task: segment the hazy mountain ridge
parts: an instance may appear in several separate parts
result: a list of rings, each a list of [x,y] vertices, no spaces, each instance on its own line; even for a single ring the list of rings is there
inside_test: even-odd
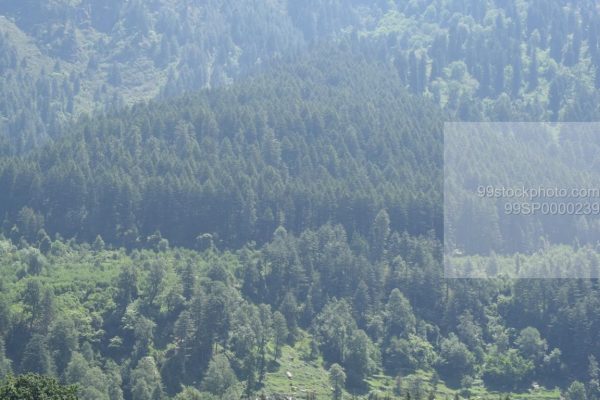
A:
[[[306,19],[316,18],[308,5],[289,5],[284,1],[262,2],[184,2],[163,0],[154,2],[130,1],[54,1],[7,1],[0,5],[0,13],[6,17],[4,24],[11,30],[19,29],[18,35],[12,35],[5,38],[7,48],[15,48],[17,57],[7,70],[5,90],[37,81],[43,85],[57,88],[52,93],[40,92],[40,89],[22,90],[5,107],[10,122],[4,129],[17,151],[24,150],[48,137],[58,136],[69,119],[82,113],[97,113],[160,96],[170,96],[203,88],[229,84],[240,75],[259,69],[261,64],[282,56],[296,53],[312,42],[330,37],[357,20],[351,11],[335,5],[331,20],[315,20],[312,28],[303,27]],[[23,103],[29,104],[28,113],[38,121],[35,126],[22,126],[8,107]],[[24,62],[25,53],[37,52],[28,62],[45,66],[44,70],[29,71]],[[10,79],[10,72],[24,74],[27,70],[27,76],[16,83]],[[56,104],[50,111],[45,103],[49,98]],[[330,9],[324,4],[323,13]]]
[[[298,55],[314,44],[335,40],[349,40],[369,49],[373,58],[395,63],[407,88],[431,98],[459,120],[588,120],[599,112],[596,101],[600,84],[600,36],[596,27],[600,18],[593,1],[570,2],[566,1],[547,2],[516,0],[497,2],[456,1],[440,0],[428,2],[403,1],[373,2],[363,0],[238,2],[160,0],[151,2],[110,0],[102,1],[10,1],[0,4],[0,13],[14,22],[43,55],[52,59],[52,72],[48,63],[45,76],[30,75],[19,84],[7,79],[3,91],[14,93],[14,87],[38,81],[53,91],[37,89],[22,90],[0,110],[9,120],[3,125],[15,152],[26,150],[45,138],[58,136],[72,117],[85,113],[95,114],[159,96],[167,97],[203,88],[226,85],[250,73],[268,69],[273,60]],[[12,112],[27,103],[30,122]],[[17,74],[21,63],[19,59],[11,68]],[[17,40],[12,47],[24,45],[22,40]]]

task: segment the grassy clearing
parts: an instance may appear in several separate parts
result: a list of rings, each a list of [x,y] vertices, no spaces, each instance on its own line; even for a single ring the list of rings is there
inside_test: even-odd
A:
[[[518,393],[504,393],[486,390],[481,380],[475,380],[472,387],[467,390],[463,389],[455,389],[447,387],[441,379],[434,388],[431,382],[433,372],[418,371],[403,377],[401,380],[401,392],[400,396],[396,395],[394,390],[396,385],[394,378],[384,375],[375,375],[368,380],[370,390],[384,397],[388,395],[392,398],[406,398],[406,393],[410,392],[412,400],[419,397],[418,393],[419,391],[422,398],[427,398],[433,390],[436,399],[452,399],[458,394],[460,398],[481,399],[505,399],[508,395],[511,400],[520,399],[536,400],[537,399],[560,399],[560,393],[558,389],[550,390],[542,388],[533,391]]]
[[[268,373],[265,380],[265,386],[263,390],[265,394],[282,394],[293,395],[299,398],[305,398],[309,392],[315,393],[318,399],[331,397],[331,392],[328,375],[327,371],[323,368],[323,360],[319,358],[315,360],[308,360],[308,353],[307,346],[309,338],[305,337],[297,343],[295,347],[285,346],[282,350],[282,355],[278,361],[279,366],[276,370]],[[291,373],[291,379],[287,377],[287,372]]]
[[[310,338],[306,336],[293,347],[285,346],[282,350],[282,355],[278,362],[278,367],[267,374],[262,392],[267,395],[280,394],[301,399],[307,398],[307,394],[313,392],[318,399],[331,399],[331,392],[327,370],[323,367],[323,359],[308,360],[308,345]],[[401,378],[401,395],[395,394],[396,378],[382,374],[376,374],[368,379],[368,393],[377,394],[381,400],[387,396],[392,399],[405,399],[408,392],[413,400],[420,396],[423,400],[427,399],[433,388],[431,381],[433,372],[418,371]],[[560,393],[558,389],[549,390],[542,388],[521,393],[503,393],[486,390],[481,380],[475,380],[472,387],[468,390],[459,390],[447,387],[441,379],[433,391],[436,399],[447,399],[452,400],[458,394],[461,399],[505,399],[507,395],[513,400],[543,400],[560,399]],[[369,394],[357,394],[346,392],[343,396],[348,399],[357,398],[367,398]],[[291,380],[287,375],[288,370],[292,375]]]

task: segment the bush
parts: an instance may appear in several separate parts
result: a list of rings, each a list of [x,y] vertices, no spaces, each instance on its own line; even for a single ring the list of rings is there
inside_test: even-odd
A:
[[[55,379],[34,374],[28,374],[15,377],[10,377],[5,380],[0,387],[0,399],[7,400],[37,400],[41,399],[48,400],[77,400],[77,386],[61,386]]]

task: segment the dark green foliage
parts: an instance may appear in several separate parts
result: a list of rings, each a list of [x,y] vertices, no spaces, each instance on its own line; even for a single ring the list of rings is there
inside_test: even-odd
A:
[[[162,395],[162,386],[161,379],[154,360],[150,357],[145,357],[140,360],[136,368],[131,373],[132,389],[131,391],[133,400],[157,399],[161,399]]]
[[[48,233],[94,241],[99,234],[105,242],[135,247],[141,245],[164,250],[168,243],[196,247],[196,238],[207,231],[219,239],[216,245],[239,247],[251,239],[259,243],[267,242],[280,224],[295,234],[328,221],[343,224],[349,230],[370,238],[374,257],[380,260],[382,244],[390,228],[421,235],[431,230],[441,232],[440,204],[441,116],[427,101],[412,98],[404,92],[393,69],[366,61],[364,55],[327,48],[295,64],[278,66],[267,76],[259,76],[245,84],[165,103],[139,105],[104,118],[82,120],[67,137],[23,159],[16,158],[0,161],[0,213],[15,221],[23,208],[40,217]],[[426,221],[417,215],[432,215]],[[331,90],[324,85],[335,81]],[[385,208],[376,220],[379,207]]]
[[[392,336],[405,337],[413,333],[414,333],[416,320],[410,304],[403,294],[396,288],[390,294],[386,307],[386,335],[391,338]]]
[[[205,390],[218,396],[222,396],[230,387],[236,383],[237,379],[231,367],[227,358],[223,355],[217,355],[210,363],[205,376],[202,382],[202,388]]]
[[[52,400],[77,400],[77,388],[73,386],[62,386],[53,378],[41,376],[33,374],[28,374],[20,376],[8,378],[0,384],[0,398],[7,400],[39,400],[43,399]]]
[[[468,350],[467,346],[461,342],[456,335],[451,334],[449,338],[442,340],[440,347],[440,357],[438,361],[438,369],[442,377],[455,384],[460,383],[463,377],[472,373],[475,367],[475,358],[472,353]]]
[[[375,364],[371,358],[373,349],[373,345],[371,341],[364,331],[360,330],[356,330],[349,339],[344,362],[347,375],[354,386],[360,386],[364,385],[364,381],[375,369]]]
[[[48,337],[48,346],[53,359],[57,374],[61,376],[70,360],[73,353],[78,347],[78,338],[74,323],[68,319],[57,318],[52,324],[49,330]]]
[[[273,316],[273,324],[275,352],[275,359],[281,356],[281,348],[287,341],[289,333],[286,320],[284,316],[280,312],[276,311]]]
[[[413,372],[419,369],[428,370],[433,366],[436,358],[436,354],[433,346],[427,341],[415,335],[411,335],[407,338],[392,337],[383,354],[383,365],[386,371],[391,375],[397,374],[401,371],[408,371]]]
[[[27,344],[24,351],[22,360],[21,362],[20,371],[44,375],[52,375],[54,371],[54,366],[48,347],[47,342],[45,337],[36,333],[31,338]]]

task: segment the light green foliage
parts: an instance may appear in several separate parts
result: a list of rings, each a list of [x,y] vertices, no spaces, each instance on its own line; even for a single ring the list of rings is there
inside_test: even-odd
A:
[[[585,387],[583,383],[577,381],[573,381],[575,382],[572,382],[565,394],[566,399],[571,400],[585,400],[587,399]]]
[[[192,387],[186,386],[188,387],[184,387],[182,391],[174,397],[174,400],[210,400],[214,398],[212,394],[203,393]]]
[[[439,370],[441,379],[437,391],[442,394],[454,394],[446,385],[467,376],[472,380],[471,393],[487,393],[480,379],[490,388],[521,390],[538,376],[563,376],[564,361],[558,350],[549,351],[535,364],[524,357],[531,343],[538,349],[544,348],[542,336],[528,329],[511,341],[497,341],[508,348],[508,357],[501,352],[480,362],[469,350],[485,340],[479,332],[480,321],[462,311],[466,300],[456,297],[448,305],[448,315],[457,315],[459,336],[452,335],[436,344],[436,329],[417,318],[423,311],[412,307],[400,290],[391,290],[389,298],[369,290],[369,301],[379,298],[364,317],[368,330],[376,317],[381,319],[384,333],[401,321],[400,336],[373,338],[370,331],[362,331],[354,321],[353,302],[356,290],[347,290],[347,298],[325,303],[307,328],[299,318],[299,335],[292,347],[286,345],[288,323],[280,311],[271,312],[271,305],[257,306],[243,299],[239,289],[231,285],[238,280],[241,254],[211,251],[202,254],[180,248],[158,253],[152,250],[137,250],[127,254],[120,250],[91,251],[85,246],[66,244],[65,253],[48,255],[49,274],[34,278],[15,279],[18,267],[10,261],[23,254],[14,248],[1,255],[4,297],[11,300],[11,315],[21,315],[27,327],[34,309],[43,303],[43,292],[54,292],[54,321],[43,335],[37,334],[30,345],[24,343],[26,365],[56,372],[63,361],[69,359],[63,375],[66,382],[79,384],[79,397],[119,400],[130,394],[136,397],[178,395],[183,385],[232,396],[252,388],[256,393],[292,393],[300,390],[315,391],[321,396],[331,394],[325,368],[338,360],[348,378],[343,393],[368,390],[393,393],[394,381],[389,375],[420,376],[424,396],[431,391],[429,383],[434,368]],[[191,299],[172,309],[165,294],[177,283],[188,265],[192,264],[197,281]],[[410,266],[426,255],[416,242],[400,240],[396,246],[413,246],[414,254],[408,253],[399,276],[416,273]],[[154,306],[147,307],[152,270],[150,263],[162,266],[159,295],[154,295]],[[505,324],[490,307],[487,313],[488,328],[494,336],[507,330]],[[312,236],[340,245],[341,238],[329,235],[336,230],[328,229],[303,237],[307,245]],[[220,264],[227,273],[226,282],[209,280],[210,266]],[[499,297],[498,306],[531,310],[516,299]],[[328,283],[322,286],[316,280],[311,290],[318,311],[318,298],[324,290],[333,290]],[[535,293],[538,286],[517,284],[513,287],[516,293]],[[353,280],[357,289],[363,280],[368,289],[372,278],[366,275]],[[271,363],[279,334],[280,353],[276,363]],[[217,352],[210,364],[198,362],[213,351]],[[412,296],[418,296],[418,291],[407,286],[402,289]],[[277,295],[268,291],[261,294],[268,301]],[[406,321],[415,332],[404,336]],[[309,357],[311,340],[319,348]],[[403,394],[412,380],[402,379]],[[37,332],[44,326],[35,322],[30,328]],[[129,299],[124,310],[117,305],[123,299]],[[306,329],[314,331],[314,337],[304,337]],[[170,324],[157,324],[163,318],[174,321]],[[481,290],[494,292],[493,286],[482,286]],[[298,308],[303,308],[306,300],[300,297]],[[403,317],[399,320],[389,319],[392,313]],[[303,251],[303,261],[314,255]],[[553,397],[554,393],[541,390],[544,396]],[[253,257],[262,257],[260,250],[254,250]],[[73,341],[74,335],[79,339],[79,347]],[[123,379],[129,379],[132,385],[126,385]],[[103,348],[104,340],[112,346]],[[293,375],[291,380],[286,375],[287,370]],[[356,388],[363,379],[363,388]],[[70,320],[77,328],[73,332]]]
[[[51,274],[17,281],[13,277],[18,267],[5,262],[21,255],[15,248],[0,256],[6,299],[17,299],[11,306],[11,314],[22,315],[28,327],[32,311],[43,302],[43,292],[55,292],[53,307],[56,319],[44,335],[37,334],[30,345],[24,343],[26,366],[57,372],[63,360],[68,360],[63,376],[66,382],[79,384],[79,396],[86,399],[101,398],[120,400],[131,390],[131,396],[176,396],[184,385],[229,396],[247,390],[287,393],[299,390],[315,391],[321,395],[331,395],[325,368],[337,359],[348,377],[344,391],[371,390],[393,391],[393,379],[380,373],[382,366],[388,374],[421,375],[424,394],[431,390],[428,385],[433,368],[439,369],[441,381],[448,383],[475,374],[471,392],[486,393],[477,377],[477,358],[470,355],[469,348],[482,340],[475,317],[458,314],[460,338],[441,339],[439,347],[426,336],[435,337],[433,327],[418,320],[406,297],[397,290],[392,290],[387,301],[382,295],[378,306],[370,307],[366,316],[367,328],[371,327],[373,316],[377,316],[388,329],[395,329],[389,315],[394,312],[403,316],[401,322],[414,326],[414,333],[403,336],[404,328],[397,328],[401,335],[374,340],[370,332],[361,330],[354,320],[352,302],[356,290],[347,290],[348,298],[327,302],[308,327],[316,333],[313,338],[304,338],[304,326],[300,325],[298,342],[292,347],[287,346],[287,320],[280,311],[270,312],[271,306],[257,306],[243,300],[237,289],[221,281],[208,280],[210,265],[221,264],[227,272],[227,282],[235,282],[240,255],[229,253],[200,253],[176,248],[159,254],[151,250],[137,250],[128,255],[119,250],[90,251],[84,246],[68,244],[68,250],[61,255],[48,255]],[[518,390],[533,380],[532,367],[539,374],[563,374],[560,352],[554,351],[543,355],[539,365],[532,364],[522,356],[527,343],[539,344],[538,336],[525,330],[513,344],[508,340],[509,358],[486,358],[480,366],[486,386]],[[169,307],[167,294],[187,265],[192,265],[198,280],[190,301],[181,303],[178,309]],[[154,296],[154,307],[147,307],[152,270],[149,263],[164,266],[159,279],[162,294]],[[218,348],[212,362],[203,364],[199,360]],[[271,364],[279,334],[280,353],[276,364]],[[487,328],[494,332],[505,325],[499,320]],[[311,291],[316,300],[323,288],[315,284]],[[534,287],[516,285],[516,291],[533,291]],[[117,303],[126,298],[131,299],[123,311]],[[159,318],[172,319],[172,324],[156,324]],[[507,297],[498,301],[505,307],[513,304]],[[363,280],[368,288],[369,277],[354,281],[357,288]],[[318,349],[309,358],[311,340]],[[122,374],[133,383],[130,388],[124,384]],[[449,389],[441,382],[437,389],[442,393]],[[414,297],[419,293],[408,288],[402,288]],[[108,348],[98,345],[104,340],[112,344]],[[416,262],[416,257],[407,255],[408,263]],[[43,326],[34,322],[31,329],[38,330]],[[524,385],[513,388],[512,383],[518,380]],[[369,292],[369,299],[376,299],[379,294]],[[490,309],[488,319],[494,322],[494,313]],[[404,379],[402,385],[407,387],[411,381]],[[340,238],[331,238],[338,247]],[[127,281],[125,277],[133,277],[134,284]],[[123,366],[119,369],[110,358]],[[287,370],[293,375],[291,380],[286,375]],[[73,343],[74,335],[81,344]],[[356,388],[363,379],[363,388]]]
[[[487,385],[493,388],[498,388],[504,390],[513,390],[521,388],[525,383],[529,381],[531,374],[534,370],[534,366],[532,362],[521,357],[516,350],[512,349],[505,353],[491,353],[487,358],[483,374],[483,378]]]

